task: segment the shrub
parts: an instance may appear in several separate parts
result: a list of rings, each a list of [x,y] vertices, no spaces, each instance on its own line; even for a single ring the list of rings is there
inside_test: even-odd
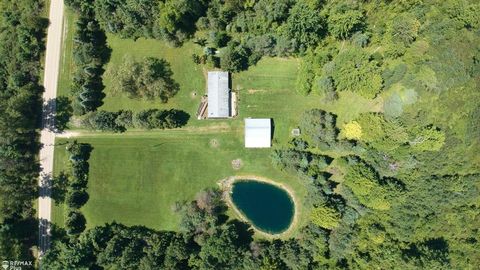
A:
[[[88,201],[89,197],[88,193],[83,189],[78,189],[70,188],[70,190],[66,193],[65,202],[69,208],[79,209]]]
[[[362,129],[359,123],[355,121],[352,121],[344,125],[343,133],[344,137],[348,139],[352,139],[357,140],[361,138],[362,134]]]
[[[119,112],[98,111],[96,112],[92,112],[86,115],[82,120],[82,126],[86,127],[93,130],[107,131],[118,132],[122,132],[126,131],[125,126],[118,125],[118,123],[116,120],[119,115]]]
[[[340,221],[340,215],[335,209],[328,207],[324,205],[321,205],[314,208],[313,209],[310,214],[310,218],[312,222],[316,225],[326,229],[331,230],[338,226]]]
[[[220,67],[225,70],[232,72],[237,72],[245,70],[248,68],[249,57],[250,53],[248,49],[239,43],[237,42],[230,42],[222,53],[220,60]]]
[[[67,234],[72,235],[77,235],[81,233],[85,230],[86,226],[86,220],[82,213],[80,211],[76,210],[71,210],[67,212],[65,219],[65,227]]]
[[[137,62],[125,57],[122,65],[112,73],[113,86],[116,91],[126,93],[129,97],[134,98],[154,99],[158,98],[163,102],[167,102],[169,98],[173,97],[179,90],[179,85],[172,79],[173,73],[171,70],[170,65],[166,60],[152,57],[146,57],[141,62]]]

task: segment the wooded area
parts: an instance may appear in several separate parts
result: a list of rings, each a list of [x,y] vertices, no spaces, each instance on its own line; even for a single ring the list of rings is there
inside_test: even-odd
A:
[[[38,222],[35,216],[34,201],[38,196],[37,184],[39,173],[39,167],[37,156],[40,149],[38,131],[41,121],[41,97],[43,90],[41,83],[41,57],[44,50],[45,29],[49,21],[42,17],[43,11],[43,1],[29,0],[19,1],[0,1],[0,8],[0,175],[0,257],[11,260],[34,260],[30,248],[37,243]]]
[[[88,201],[87,186],[90,146],[76,142],[68,145],[71,171],[57,176],[54,197],[68,205],[65,228],[53,228],[53,244],[43,261],[45,269],[365,269],[377,267],[388,269],[476,269],[480,260],[480,199],[480,161],[477,153],[480,148],[480,45],[480,4],[473,0],[363,1],[301,0],[67,0],[67,4],[79,15],[76,27],[74,51],[75,76],[72,83],[73,111],[82,117],[82,126],[94,130],[122,132],[129,128],[151,129],[176,128],[186,124],[190,116],[182,110],[146,109],[135,113],[127,109],[114,112],[98,110],[104,101],[103,68],[110,56],[106,33],[126,39],[154,38],[178,47],[191,40],[203,48],[203,55],[192,54],[192,63],[221,68],[235,73],[250,69],[264,57],[289,57],[301,59],[294,92],[317,101],[320,109],[330,106],[347,92],[359,100],[376,101],[380,106],[367,112],[351,113],[348,120],[333,109],[305,110],[298,123],[302,135],[286,145],[276,145],[271,154],[272,162],[276,168],[296,177],[308,190],[302,206],[308,217],[296,234],[287,239],[255,239],[249,225],[228,217],[219,190],[203,189],[192,202],[180,202],[174,207],[182,221],[177,231],[158,231],[141,226],[128,226],[116,223],[86,229],[88,222],[79,209]],[[41,112],[40,59],[43,49],[46,20],[41,18],[42,2],[34,0],[0,2],[0,222],[0,256],[10,259],[32,259],[30,248],[36,242],[33,200],[37,197],[38,161],[38,130]],[[125,61],[122,74],[113,74],[119,91],[129,93],[131,98],[158,98],[165,103],[178,92],[169,63],[162,59],[146,58]]]

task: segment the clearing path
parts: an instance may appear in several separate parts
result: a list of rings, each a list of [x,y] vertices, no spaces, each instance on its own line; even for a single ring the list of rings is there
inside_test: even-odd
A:
[[[64,5],[63,0],[50,0],[49,18],[50,24],[48,28],[47,37],[45,66],[44,79],[43,107],[42,118],[42,128],[40,140],[42,146],[39,155],[41,169],[39,181],[39,188],[40,192],[38,206],[39,230],[39,240],[40,258],[47,251],[50,245],[51,199],[51,184],[53,169],[55,132],[48,128],[54,126],[54,117],[46,117],[55,114],[55,101],[57,88],[62,38],[62,30],[64,11]]]

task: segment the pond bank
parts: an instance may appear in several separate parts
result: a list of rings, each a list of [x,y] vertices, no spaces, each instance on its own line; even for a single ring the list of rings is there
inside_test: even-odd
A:
[[[231,209],[235,210],[234,211],[241,220],[247,223],[252,226],[253,230],[260,235],[269,238],[278,238],[285,237],[291,234],[292,230],[297,226],[298,220],[299,210],[298,201],[293,190],[289,187],[284,184],[276,182],[270,179],[264,177],[253,175],[238,175],[229,177],[228,177],[219,181],[218,183],[222,191],[222,195],[223,199]],[[291,222],[288,228],[284,231],[280,233],[274,234],[263,231],[255,226],[252,221],[245,216],[240,209],[238,209],[232,199],[232,194],[233,184],[239,181],[254,181],[266,183],[272,185],[281,189],[285,191],[293,202],[294,210],[293,217]]]

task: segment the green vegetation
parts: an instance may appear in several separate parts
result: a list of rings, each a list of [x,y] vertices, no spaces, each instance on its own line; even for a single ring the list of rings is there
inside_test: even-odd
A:
[[[110,52],[106,44],[106,37],[104,32],[100,28],[98,22],[93,19],[91,14],[87,10],[79,13],[79,17],[76,22],[75,35],[73,49],[73,57],[75,68],[71,85],[71,92],[73,97],[73,106],[75,114],[82,115],[88,112],[94,111],[103,104],[102,101],[105,95],[102,91],[104,86],[102,82],[103,64],[108,60]]]
[[[178,84],[171,78],[172,74],[168,62],[163,59],[149,57],[144,59],[142,62],[136,62],[131,59],[126,58],[121,66],[112,73],[113,87],[116,91],[126,93],[131,98],[140,98],[151,99],[158,98],[163,102],[167,102],[168,98],[174,96],[179,89]]]
[[[167,129],[178,128],[184,126],[190,117],[188,114],[183,111],[173,109],[167,110],[149,109],[134,114],[130,111],[124,110],[117,112],[100,111],[92,112],[84,116],[81,122],[82,126],[91,130],[95,130],[115,132],[123,132],[130,128],[135,127],[141,129]]]
[[[88,190],[89,200],[80,210],[86,219],[86,224],[77,211],[62,213],[66,208],[61,203],[56,207],[57,223],[71,232],[68,239],[61,228],[57,231],[55,245],[44,261],[53,269],[95,268],[123,269],[136,268],[215,269],[367,269],[381,266],[388,269],[474,269],[479,261],[479,184],[480,176],[478,106],[480,77],[479,18],[480,5],[474,1],[401,1],[387,4],[376,1],[314,1],[310,0],[202,1],[120,1],[71,0],[69,4],[79,9],[90,8],[103,31],[108,32],[107,41],[113,52],[105,74],[104,104],[91,120],[93,129],[116,131],[116,126],[133,127],[122,135],[79,130],[79,142],[92,145]],[[254,237],[248,225],[236,220],[234,214],[227,211],[215,186],[218,180],[234,174],[256,174],[279,180],[293,188],[301,206],[301,222],[292,234],[277,240]],[[232,72],[232,88],[238,95],[239,116],[230,120],[206,121],[191,119],[181,128],[161,130],[150,122],[169,109],[182,110],[193,116],[205,85],[204,72],[219,66]],[[138,62],[147,57],[166,59],[180,90],[165,103],[160,100],[131,99],[127,94],[116,90],[119,76],[114,72],[122,63],[125,55]],[[252,150],[242,147],[244,117],[271,117],[274,122],[273,149]],[[58,139],[55,167],[58,173],[68,165],[63,143],[68,139]],[[82,205],[85,193],[67,195],[70,207]],[[291,128],[301,129],[301,136],[292,138]],[[232,161],[241,159],[240,170],[232,167]]]
[[[37,183],[39,175],[39,167],[37,155],[40,147],[39,142],[38,125],[41,120],[41,94],[43,90],[41,83],[41,75],[42,71],[41,58],[44,49],[43,40],[48,22],[43,16],[45,11],[42,5],[43,1],[29,0],[19,1],[0,1],[0,139],[0,257],[6,260],[33,261],[32,247],[36,244],[38,232],[38,223],[35,218],[34,201],[38,195]]]

